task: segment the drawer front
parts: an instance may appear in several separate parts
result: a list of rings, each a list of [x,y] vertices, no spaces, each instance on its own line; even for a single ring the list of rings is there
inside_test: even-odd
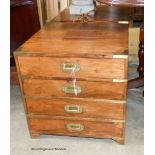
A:
[[[36,132],[38,132],[44,134],[51,134],[64,135],[75,136],[94,137],[103,138],[122,137],[123,135],[124,123],[116,122],[102,122],[79,120],[60,119],[55,119],[47,118],[49,119],[43,118],[30,118],[29,121],[30,130]]]
[[[20,56],[19,58],[18,56],[18,61],[20,69],[21,74],[25,76],[44,77],[71,77],[71,73],[74,71],[76,73],[76,77],[79,78],[101,78],[122,79],[127,78],[127,70],[128,60],[126,59],[96,59],[76,58],[62,58],[42,57],[24,57]]]
[[[72,117],[72,116],[84,118],[85,117],[92,118],[119,119],[125,119],[124,114],[125,116],[125,105],[123,102],[116,101],[102,100],[102,101],[82,99],[37,99],[26,99],[26,103],[28,111],[29,114],[46,115],[61,116],[65,116]]]
[[[81,81],[77,81],[77,83],[75,86],[72,81],[58,80],[45,80],[31,79],[23,80],[23,90],[25,95],[28,96],[48,97],[65,97],[84,98],[99,98],[124,100],[126,99],[126,91],[127,83],[123,82],[99,82]]]

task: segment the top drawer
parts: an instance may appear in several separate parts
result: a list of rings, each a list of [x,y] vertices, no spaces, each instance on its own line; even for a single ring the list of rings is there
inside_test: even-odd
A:
[[[73,72],[75,72],[77,78],[95,78],[102,79],[106,78],[117,79],[126,79],[127,77],[127,70],[128,60],[126,59],[118,59],[120,58],[114,59],[110,58],[104,59],[81,58],[64,58],[44,57],[30,57],[18,56],[18,61],[20,69],[21,75],[24,76],[45,77],[43,78],[54,77],[58,77],[69,78]]]

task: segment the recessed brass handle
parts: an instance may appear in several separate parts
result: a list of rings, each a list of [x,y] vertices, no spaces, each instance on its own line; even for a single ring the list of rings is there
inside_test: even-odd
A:
[[[68,113],[77,113],[78,114],[83,112],[83,108],[81,106],[75,105],[66,105],[64,108],[64,110]]]
[[[84,130],[84,126],[82,124],[78,124],[70,123],[66,125],[67,130],[71,132],[80,132]]]
[[[63,72],[76,72],[80,71],[80,65],[77,63],[69,62],[65,62],[61,64],[60,67]]]
[[[75,86],[72,84],[67,84],[62,87],[63,92],[71,94],[76,94],[76,95],[81,93],[81,91],[82,91],[80,86],[79,85],[75,85]]]

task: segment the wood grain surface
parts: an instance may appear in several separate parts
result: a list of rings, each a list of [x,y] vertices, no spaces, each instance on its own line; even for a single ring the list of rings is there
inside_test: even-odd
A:
[[[128,47],[128,25],[124,24],[118,24],[106,22],[102,24],[94,23],[83,24],[77,23],[66,23],[52,22],[54,23],[50,23],[43,28],[21,46],[19,50],[18,49],[16,55],[17,53],[22,51],[30,55],[33,53],[42,54],[49,54],[52,56],[78,56],[83,57],[86,55],[95,55],[102,56],[105,54],[107,55],[120,54],[124,53]]]
[[[20,56],[22,57],[18,57],[18,62],[20,66],[20,70],[22,75],[25,76],[42,77],[71,77],[71,75],[73,71],[71,70],[70,72],[66,72],[61,69],[61,65],[62,65],[67,62],[77,64],[79,64],[80,68],[80,70],[79,71],[75,73],[77,78],[95,78],[102,79],[106,78],[115,79],[127,79],[127,70],[128,60],[126,59],[96,59],[76,58],[62,58],[42,57],[24,57]]]
[[[124,135],[122,128],[123,130],[124,123],[116,122],[117,123],[109,122],[105,122],[89,121],[71,120],[64,118],[65,119],[40,118],[30,118],[29,123],[30,121],[31,132],[38,132],[41,134],[49,134],[64,135],[77,136],[102,138],[108,138],[119,137],[123,137],[123,133]],[[84,126],[84,130],[82,131],[72,132],[67,129],[66,126],[66,125],[70,123],[75,124],[80,124]]]
[[[64,99],[58,98],[46,99],[42,98],[44,99],[26,99],[26,102],[28,114],[44,115],[59,116],[74,117],[87,118],[85,117],[93,118],[112,119],[125,119],[125,101],[120,101],[106,100],[102,100],[84,99]],[[66,106],[70,106],[74,107],[78,106],[83,110],[79,113],[75,113],[71,111],[72,112],[66,112],[65,108]]]
[[[17,68],[24,101],[24,105],[31,137],[34,138],[41,134],[49,134],[75,136],[101,138],[112,138],[122,145],[124,142],[124,136],[126,117],[127,82],[128,64],[128,24],[122,24],[115,21],[111,22],[105,21],[90,22],[86,24],[67,22],[60,22],[55,20],[49,23],[21,46],[15,53]],[[78,72],[75,73],[62,70],[63,63],[78,64],[79,68]],[[69,69],[72,65],[68,65]],[[74,127],[74,131],[70,129]]]
[[[23,80],[23,88],[25,96],[31,96],[54,97],[66,97],[85,98],[99,98],[112,99],[125,100],[126,98],[126,91],[127,83],[123,82],[118,83],[110,82],[104,81],[106,82],[100,82],[82,81],[77,81],[77,86],[78,84],[81,88],[81,93],[76,96],[75,94],[71,94],[63,92],[62,88],[66,85],[73,85],[73,82],[71,81],[59,80],[43,80],[29,79],[25,80],[27,79]]]

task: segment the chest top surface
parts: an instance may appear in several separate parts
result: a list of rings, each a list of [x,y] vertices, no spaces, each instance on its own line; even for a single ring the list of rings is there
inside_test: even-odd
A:
[[[86,24],[76,23],[69,23],[51,22],[39,31],[27,41],[18,49],[16,53],[29,54],[35,54],[55,56],[77,56],[84,57],[90,55],[96,55],[100,56],[104,55],[123,54],[126,50],[128,47],[128,25],[124,25],[107,22],[101,23],[90,23]]]

